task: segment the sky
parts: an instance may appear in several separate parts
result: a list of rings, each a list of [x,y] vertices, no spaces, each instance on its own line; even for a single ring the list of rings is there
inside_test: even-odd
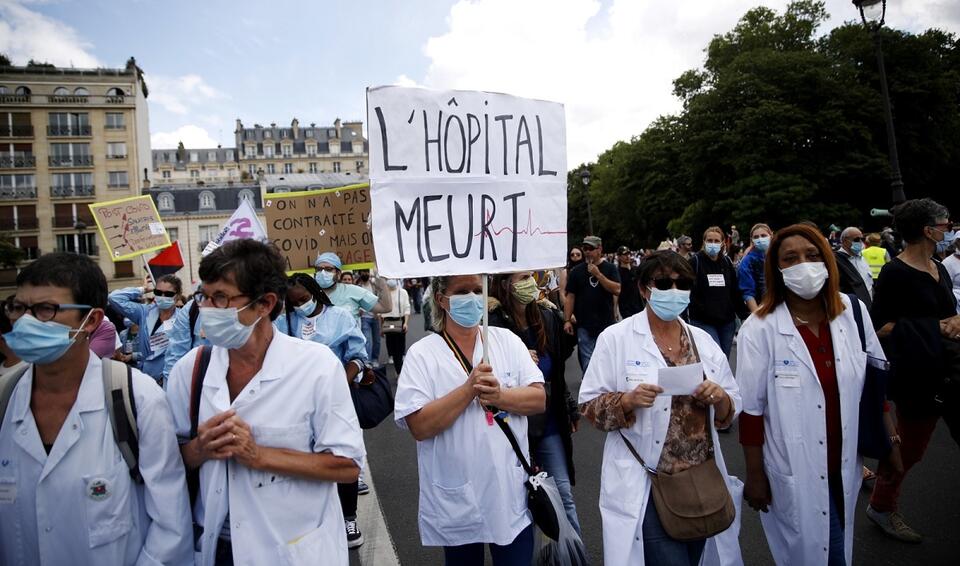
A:
[[[133,55],[147,77],[152,149],[175,147],[180,140],[188,147],[235,146],[235,122],[288,125],[295,116],[302,123],[332,124],[335,119],[365,121],[365,88],[394,83],[438,89],[486,90],[560,102],[566,108],[568,165],[590,162],[617,141],[639,135],[656,117],[680,111],[680,102],[672,96],[672,81],[684,71],[703,65],[705,47],[713,36],[730,30],[748,9],[762,4],[781,11],[788,0],[406,0],[399,2],[384,0],[275,0],[268,2],[209,0],[0,0],[0,49],[18,65],[33,59],[74,67],[121,67]],[[935,26],[955,33],[960,31],[960,0],[889,0],[886,24],[917,33]],[[821,32],[859,17],[849,0],[826,0],[831,19]]]

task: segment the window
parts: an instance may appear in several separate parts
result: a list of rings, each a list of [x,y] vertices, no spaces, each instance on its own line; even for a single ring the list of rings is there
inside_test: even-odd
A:
[[[227,150],[225,156],[225,161],[234,161],[234,154],[233,150]]]
[[[87,136],[91,134],[89,122],[89,115],[86,113],[75,113],[57,112],[55,113],[49,113],[49,121],[48,134],[54,136]]]
[[[36,187],[34,175],[16,174],[11,174],[7,175],[0,175],[0,196],[11,198],[36,198]]]
[[[120,88],[112,88],[107,91],[107,95],[110,96],[123,96],[125,95],[124,91]]]
[[[128,176],[128,171],[110,171],[108,174],[108,188],[125,188],[129,187]]]
[[[210,241],[217,237],[220,227],[217,223],[212,225],[199,225],[199,243],[198,248],[202,251]]]
[[[364,166],[364,161],[356,161],[355,166],[356,164],[356,169],[358,172],[362,170]]]
[[[76,253],[81,253],[94,256],[98,253],[96,245],[96,233],[89,232],[81,234],[65,234],[57,235],[57,251]]]
[[[174,211],[174,198],[172,194],[168,193],[161,193],[158,197],[158,209],[161,211]]]
[[[107,144],[107,159],[121,159],[127,157],[127,151],[125,142],[111,142]]]
[[[244,189],[238,192],[238,199],[240,203],[247,201],[254,205],[254,195],[252,191],[248,189]]]
[[[267,164],[267,173],[270,174],[275,174],[275,165],[271,163],[269,164]]]
[[[245,157],[248,158],[254,158],[256,154],[256,149],[255,145],[251,144],[250,145],[246,145],[244,149],[245,151]]]
[[[268,130],[264,131],[264,138],[266,139],[270,139],[272,136],[272,132]]]
[[[335,161],[334,163],[333,161],[333,172],[340,172],[341,170],[341,164],[339,161]]]
[[[265,157],[270,158],[272,158],[274,154],[274,147],[271,145],[265,145],[264,148],[264,153]]]
[[[198,152],[190,152],[190,162],[191,162],[195,163],[199,161],[199,156]]]
[[[106,115],[105,129],[125,129],[124,114],[119,112],[107,112]]]
[[[74,95],[79,96],[89,96],[89,90],[83,87],[77,87],[74,91]]]
[[[133,261],[120,261],[114,263],[115,273],[115,278],[131,278],[135,276],[134,272]]]
[[[292,174],[293,172],[293,164],[291,163],[286,163],[284,164],[283,173],[286,174]]]
[[[52,185],[55,191],[58,189],[69,191],[71,189],[83,189],[92,188],[93,182],[93,175],[90,173],[54,173],[52,176]]]
[[[166,227],[166,230],[171,241],[171,242],[178,241],[178,228],[176,227]]]
[[[309,165],[309,173],[317,173],[317,163],[315,162],[310,162]]]
[[[25,86],[20,86],[16,88],[15,93],[17,95],[25,96],[29,96],[31,93],[31,89]]]
[[[317,154],[317,149],[316,145],[312,144],[306,146],[306,151],[307,155],[311,157],[315,157]]]
[[[207,157],[207,161],[210,162],[217,162],[217,155],[215,151],[209,151]]]
[[[199,205],[201,210],[216,210],[215,198],[214,194],[210,191],[203,191],[199,196]]]
[[[198,170],[194,169],[190,171],[190,178],[193,179],[197,179],[200,177],[200,173]]]
[[[59,96],[67,96],[71,93],[70,92],[67,88],[63,87],[57,87],[54,91],[54,95]]]
[[[162,178],[165,179],[170,179],[171,177],[171,171],[167,170],[163,170],[162,173]]]
[[[282,148],[282,154],[284,158],[290,158],[292,155],[292,146],[288,145],[283,145]]]
[[[329,152],[334,155],[336,155],[340,153],[341,148],[341,144],[337,142],[332,142],[330,143],[329,144]]]
[[[4,95],[9,94],[9,88],[3,85],[0,85],[0,95]]]
[[[252,164],[248,165],[248,173],[251,177],[255,177],[257,174],[257,167],[255,164]]]

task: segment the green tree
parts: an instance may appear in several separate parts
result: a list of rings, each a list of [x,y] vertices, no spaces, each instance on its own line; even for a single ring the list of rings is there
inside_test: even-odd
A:
[[[11,66],[12,64],[11,60],[9,58],[6,54],[2,53],[0,53],[0,66]]]
[[[15,245],[9,234],[0,234],[0,267],[5,268],[14,268],[27,257],[25,252]]]

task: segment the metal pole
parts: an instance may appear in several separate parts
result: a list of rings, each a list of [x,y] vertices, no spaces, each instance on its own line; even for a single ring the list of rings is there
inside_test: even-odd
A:
[[[878,27],[873,32],[875,47],[878,63],[879,75],[885,119],[890,166],[891,167],[890,184],[893,204],[897,204],[906,201],[900,169],[890,98],[885,70],[881,36],[881,31]]]
[[[585,187],[585,196],[587,208],[588,221],[588,225],[589,235],[594,235],[591,206],[589,194],[589,183]]]

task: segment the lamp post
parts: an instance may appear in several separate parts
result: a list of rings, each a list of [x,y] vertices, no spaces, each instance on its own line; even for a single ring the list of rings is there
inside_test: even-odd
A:
[[[76,248],[78,254],[86,254],[87,250],[85,245],[84,232],[87,227],[83,221],[79,219],[75,221],[74,227],[77,232],[77,244]]]
[[[853,0],[853,4],[857,7],[864,25],[873,36],[878,65],[879,76],[886,127],[888,148],[891,171],[891,192],[893,205],[906,201],[900,169],[890,98],[886,75],[882,48],[881,31],[885,20],[886,0]]]
[[[590,170],[585,167],[581,173],[581,180],[583,184],[587,209],[588,223],[588,235],[594,235],[591,206],[589,192],[589,187],[591,176]]]

